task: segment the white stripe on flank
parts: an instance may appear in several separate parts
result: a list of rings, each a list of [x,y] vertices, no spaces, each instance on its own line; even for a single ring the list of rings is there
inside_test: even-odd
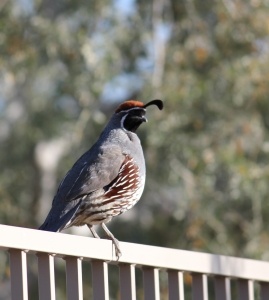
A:
[[[75,185],[81,174],[87,165],[87,161],[86,163],[85,161],[84,166],[80,172],[74,183],[69,191],[66,196],[67,197],[68,196]]]
[[[125,181],[120,183],[115,186],[117,187],[125,184],[128,180]]]
[[[125,176],[121,178],[121,181],[125,179],[128,175],[129,174],[125,175]]]

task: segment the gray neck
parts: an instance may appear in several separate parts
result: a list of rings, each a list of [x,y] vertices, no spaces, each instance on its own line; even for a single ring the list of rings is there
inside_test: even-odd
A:
[[[124,129],[121,125],[121,119],[126,114],[122,113],[114,114],[105,128],[101,134],[99,140],[103,146],[104,145],[115,144],[120,146],[123,151],[123,154],[127,155],[131,155],[137,162],[141,162],[140,168],[145,170],[144,158],[140,140],[136,133],[131,132]]]

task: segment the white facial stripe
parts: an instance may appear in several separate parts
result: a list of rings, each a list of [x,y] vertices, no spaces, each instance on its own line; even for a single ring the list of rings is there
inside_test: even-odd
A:
[[[128,131],[124,128],[124,122],[128,114],[127,114],[123,116],[121,120],[121,127],[124,131]]]

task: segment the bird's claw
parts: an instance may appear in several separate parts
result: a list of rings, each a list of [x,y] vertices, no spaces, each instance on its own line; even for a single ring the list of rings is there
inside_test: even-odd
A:
[[[119,242],[114,236],[108,229],[103,222],[101,225],[106,233],[109,240],[110,239],[111,239],[115,247],[116,257],[117,255],[117,262],[122,254],[120,250]]]
[[[119,246],[119,242],[115,237],[113,241],[112,239],[112,241],[115,247],[115,251],[117,258],[117,262],[119,259],[122,255],[122,253]]]
[[[122,255],[122,253],[120,249],[119,242],[114,236],[112,237],[113,236],[108,236],[104,238],[111,240],[115,248],[115,253],[117,258],[117,262],[119,259]]]

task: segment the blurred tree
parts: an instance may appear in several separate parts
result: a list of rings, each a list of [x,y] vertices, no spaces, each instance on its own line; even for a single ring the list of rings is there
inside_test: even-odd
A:
[[[135,96],[142,101],[158,98],[165,100],[165,108],[163,112],[149,111],[149,122],[139,130],[146,157],[147,173],[146,189],[140,202],[129,212],[115,219],[109,226],[120,240],[269,260],[269,205],[267,200],[269,192],[269,104],[268,100],[269,88],[269,0],[233,1],[194,0],[112,1],[51,1],[1,1],[0,8],[0,144],[0,194],[1,200],[0,223],[36,228],[41,224],[49,209],[53,196],[61,179],[79,156],[93,144],[118,103]]]

